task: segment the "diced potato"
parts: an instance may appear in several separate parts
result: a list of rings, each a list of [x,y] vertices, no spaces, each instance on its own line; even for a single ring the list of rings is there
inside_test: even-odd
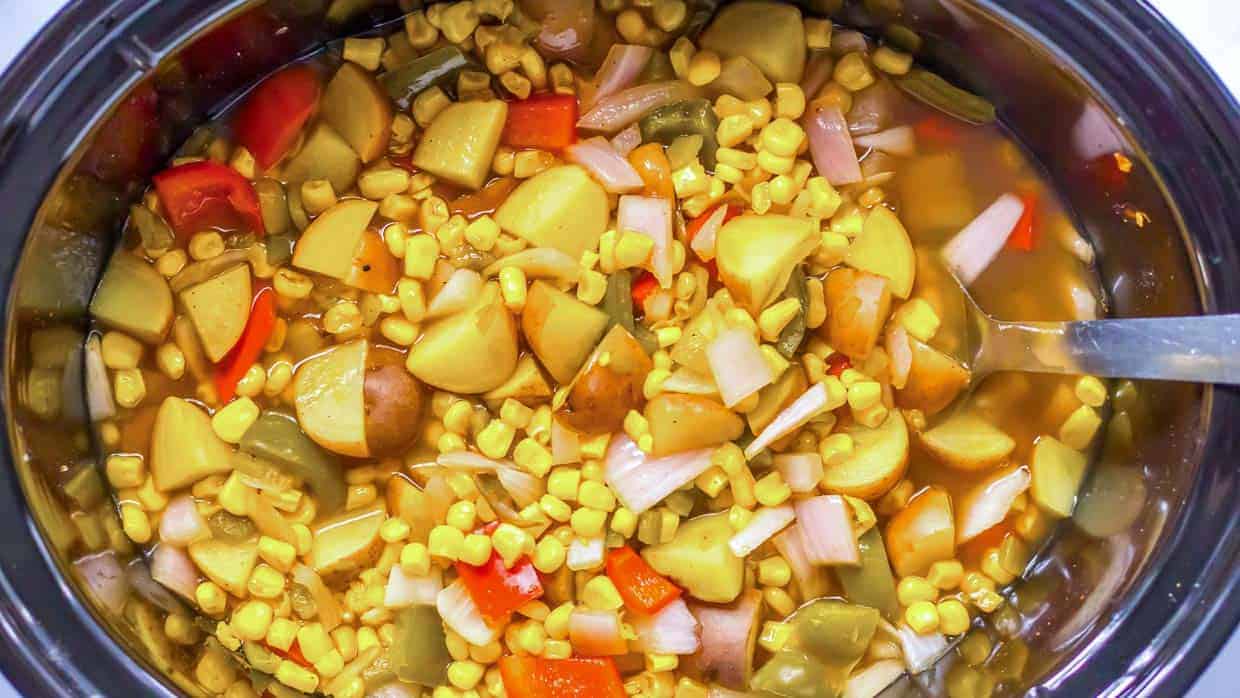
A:
[[[377,203],[363,199],[344,199],[324,212],[309,225],[297,242],[293,252],[292,263],[295,267],[345,281],[354,275],[354,264],[369,224],[378,209]]]
[[[916,495],[906,507],[893,516],[886,529],[885,539],[888,555],[894,570],[899,577],[925,574],[934,562],[954,557],[956,536],[951,499],[947,492],[937,487],[930,487]]]
[[[379,528],[388,516],[383,502],[360,510],[350,511],[318,524],[313,530],[313,544],[310,555],[311,567],[329,584],[348,577],[353,573],[374,563],[382,550],[384,543],[379,534]]]
[[[518,342],[516,323],[504,305],[497,284],[486,284],[478,301],[472,308],[437,320],[426,329],[417,344],[410,350],[406,365],[410,372],[425,383],[444,390],[469,394],[485,393],[501,386],[511,377],[517,366]]]
[[[1077,493],[1086,474],[1087,462],[1084,454],[1067,446],[1053,437],[1043,435],[1039,437],[1034,447],[1031,459],[1032,483],[1031,490],[1034,499],[1041,508],[1052,516],[1063,518],[1072,515]]]
[[[167,283],[152,265],[128,252],[119,251],[111,259],[90,305],[90,313],[104,326],[123,331],[147,343],[158,343],[165,337],[173,320],[173,299]]]
[[[490,401],[501,402],[509,397],[521,401],[530,401],[550,397],[553,393],[534,356],[528,354],[521,357],[512,375],[501,385],[483,395],[484,399]]]
[[[576,164],[551,168],[521,183],[497,209],[494,218],[504,231],[524,239],[534,246],[555,248],[578,260],[585,251],[595,249],[610,220],[610,209],[605,189]]]
[[[299,366],[294,378],[295,405],[299,424],[304,432],[319,445],[331,451],[354,457],[366,457],[370,455],[366,440],[364,387],[365,369],[368,341],[358,340],[331,349],[307,360]]]
[[[985,470],[1003,462],[1015,448],[1014,440],[987,420],[970,413],[959,413],[919,435],[922,446],[937,459],[946,465],[963,470]]]
[[[328,84],[321,100],[320,108],[323,119],[329,124],[347,141],[363,162],[371,162],[386,153],[393,116],[391,103],[387,95],[370,74],[351,62],[344,62]]]
[[[320,121],[307,135],[301,148],[283,167],[283,178],[293,185],[289,189],[289,194],[299,193],[301,183],[310,180],[325,179],[331,182],[334,192],[346,192],[353,188],[362,164],[357,154],[345,139],[324,121]]]
[[[841,462],[824,465],[824,475],[821,482],[827,492],[846,495],[868,500],[874,500],[881,496],[902,478],[906,470],[909,451],[908,429],[899,409],[892,409],[883,423],[876,428],[869,428],[854,424],[842,430],[853,438],[854,448],[850,456]]]
[[[476,190],[484,184],[498,146],[507,115],[507,103],[499,100],[454,103],[445,108],[435,119],[422,136],[414,153],[413,162],[417,167],[455,184]]]
[[[902,381],[893,381],[893,385],[898,385],[895,395],[896,402],[901,408],[922,410],[929,417],[949,406],[969,383],[971,374],[969,370],[951,357],[910,336],[901,328],[893,328],[887,335],[887,351],[893,362],[893,372],[903,376]]]
[[[892,294],[902,299],[907,299],[912,290],[915,276],[916,262],[913,248],[906,231],[894,212],[884,206],[876,206],[866,217],[861,234],[857,236],[849,247],[844,260],[846,264],[856,269],[885,277],[889,280]]]
[[[623,427],[623,420],[630,410],[640,408],[643,398],[643,386],[647,376],[653,367],[653,362],[637,341],[622,325],[616,324],[603,338],[573,381],[567,402],[558,416],[569,427],[582,433],[591,434],[616,432]]]
[[[762,389],[759,393],[759,401],[757,407],[745,414],[750,430],[753,434],[759,434],[784,409],[803,393],[809,386],[804,370],[798,364],[792,364],[774,383]]]
[[[826,304],[828,313],[827,321],[817,330],[833,348],[854,359],[864,359],[874,349],[891,309],[891,297],[890,284],[884,277],[847,268],[838,268],[827,276],[825,287]]]
[[[404,354],[392,348],[371,344],[366,355],[366,366],[363,387],[364,395],[365,429],[367,449],[370,455],[383,457],[402,455],[418,434],[418,426],[424,400],[423,387],[404,367]]]
[[[411,526],[410,540],[421,541],[426,539],[435,524],[433,510],[425,493],[404,474],[395,474],[388,479],[384,489],[388,508],[390,515],[402,519]]]
[[[547,370],[558,383],[565,384],[572,380],[600,339],[608,323],[608,316],[600,310],[583,302],[543,281],[535,281],[529,288],[521,320],[521,326],[527,342]]]
[[[208,539],[190,545],[188,551],[190,558],[205,576],[230,594],[243,598],[248,597],[247,583],[257,561],[257,540],[251,540],[235,543],[219,539]]]
[[[663,393],[648,401],[643,414],[649,423],[654,446],[652,455],[659,456],[714,446],[737,439],[744,430],[744,423],[738,415],[715,400],[707,397],[672,393]]]
[[[671,541],[645,547],[641,552],[642,557],[659,573],[670,577],[686,590],[689,595],[699,600],[714,603],[730,603],[741,593],[744,579],[744,560],[734,555],[728,546],[728,542],[735,532],[729,523],[727,513],[698,516],[681,523]]]
[[[725,57],[741,55],[751,60],[774,82],[799,83],[803,75],[806,58],[806,43],[801,11],[795,6],[781,3],[744,1],[726,5],[720,10],[701,37],[701,48],[712,50]]]
[[[179,295],[188,315],[193,323],[208,358],[213,362],[219,362],[232,348],[240,338],[248,321],[252,301],[250,268],[243,264],[182,291]]]
[[[737,304],[746,307],[755,317],[784,291],[794,269],[818,245],[819,235],[816,224],[809,219],[775,214],[761,215],[746,214],[730,220],[717,232],[716,259],[721,280],[731,293]]]
[[[230,458],[232,449],[214,433],[209,416],[199,407],[178,397],[168,397],[163,401],[155,418],[151,443],[151,474],[156,488],[162,492],[167,492],[185,487],[209,475],[231,471]]]

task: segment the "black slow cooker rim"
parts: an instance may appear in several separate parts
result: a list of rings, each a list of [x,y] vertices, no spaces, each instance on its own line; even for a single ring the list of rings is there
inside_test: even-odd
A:
[[[1188,229],[1200,231],[1191,250],[1202,273],[1203,301],[1206,311],[1240,311],[1240,282],[1216,271],[1240,269],[1240,255],[1222,217],[1224,196],[1240,193],[1240,153],[1230,152],[1240,140],[1240,105],[1186,40],[1145,1],[1071,0],[1048,4],[1037,0],[978,0],[981,5],[1033,35],[1055,36],[1054,47],[1084,73],[1141,142],[1151,142],[1159,133],[1151,115],[1143,112],[1122,71],[1151,80],[1185,106],[1175,115],[1202,135],[1193,142],[1178,144],[1172,156],[1152,155]],[[58,13],[1,77],[0,81],[0,199],[12,227],[0,240],[0,277],[11,326],[10,287],[26,236],[43,197],[76,145],[112,101],[152,69],[165,43],[174,46],[185,33],[166,36],[151,32],[174,18],[185,31],[195,30],[242,3],[236,0],[176,8],[151,0],[77,0]],[[1065,671],[1047,691],[1069,695],[1179,695],[1185,692],[1227,640],[1240,618],[1240,536],[1240,506],[1227,513],[1203,508],[1202,501],[1221,492],[1238,493],[1240,474],[1216,467],[1196,481],[1176,531],[1169,537],[1140,593],[1100,636],[1117,640],[1097,646],[1090,660],[1096,670]],[[123,651],[70,588],[33,522],[12,463],[0,468],[0,528],[17,533],[0,545],[0,668],[22,695],[142,694],[174,696],[174,691]],[[1240,437],[1225,433],[1227,424],[1240,418],[1240,394],[1233,390],[1215,389],[1203,452],[1223,459],[1240,454]],[[1186,161],[1205,166],[1214,176],[1204,191],[1188,172],[1177,171]],[[71,97],[86,108],[53,119],[52,102]],[[1185,545],[1188,533],[1195,530],[1219,536],[1214,546]],[[155,46],[131,38],[161,36]],[[7,453],[12,453],[7,431],[1,436]]]

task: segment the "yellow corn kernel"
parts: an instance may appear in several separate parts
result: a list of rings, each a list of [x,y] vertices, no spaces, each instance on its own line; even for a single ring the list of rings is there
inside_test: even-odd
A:
[[[739,531],[745,528],[751,522],[754,513],[747,508],[738,505],[734,505],[728,509],[728,520],[729,524],[733,530]]]
[[[616,506],[615,496],[609,487],[604,483],[586,479],[579,487],[578,500],[580,504],[591,509],[604,512],[611,512]]]
[[[420,127],[425,128],[431,124],[436,116],[452,102],[439,86],[434,86],[418,94],[414,99],[411,110],[416,122]]]
[[[789,615],[796,610],[797,605],[794,599],[784,589],[777,587],[765,587],[762,591],[764,601],[775,613],[781,616],[785,616]]]
[[[847,388],[847,400],[852,410],[860,412],[869,409],[881,400],[882,389],[880,384],[875,381],[866,380],[854,383]]]
[[[138,506],[126,503],[120,506],[120,514],[123,530],[130,540],[139,544],[144,544],[150,541],[152,536],[152,528],[148,515]]]
[[[687,6],[683,0],[655,0],[651,9],[651,15],[654,22],[660,29],[666,32],[673,32],[683,24],[687,16]]]
[[[440,251],[438,240],[433,235],[420,234],[411,236],[406,240],[404,263],[404,274],[413,279],[424,280],[428,279],[433,275]],[[412,317],[410,321],[417,322]]]
[[[990,613],[1000,608],[1005,602],[1004,597],[993,591],[983,591],[971,597],[977,608],[985,613]]]
[[[588,269],[582,271],[579,277],[576,292],[577,298],[588,305],[596,305],[602,301],[607,289],[607,277],[598,271]]]
[[[293,545],[284,541],[265,536],[259,538],[258,553],[261,559],[272,567],[282,572],[288,572],[296,561],[297,550]]]
[[[430,555],[453,561],[457,560],[464,541],[464,534],[460,529],[449,525],[437,525],[430,531],[427,548]]]
[[[513,451],[513,459],[519,467],[540,478],[545,476],[550,469],[551,463],[551,453],[533,438],[526,438],[517,443]]]
[[[716,130],[716,137],[721,147],[732,148],[742,143],[752,135],[755,126],[752,119],[747,114],[740,113],[722,117]]]
[[[782,157],[795,157],[806,137],[805,131],[795,122],[790,118],[781,117],[776,119],[766,126],[761,132],[762,144],[761,150]],[[761,153],[759,153],[759,165],[762,161]],[[781,172],[777,174],[785,174]]]
[[[485,455],[490,458],[498,459],[506,457],[515,436],[515,429],[510,425],[499,419],[493,419],[477,434],[476,439],[479,450]]]
[[[1105,403],[1107,396],[1107,392],[1106,387],[1101,380],[1093,376],[1082,376],[1076,383],[1074,387],[1075,394],[1079,400],[1087,406],[1095,408],[1100,407]]]
[[[678,656],[673,654],[645,654],[645,665],[648,671],[653,672],[667,672],[674,671],[678,666]]]
[[[911,575],[901,579],[897,587],[897,597],[901,605],[909,606],[919,601],[935,601],[938,597],[938,589],[923,577]]]
[[[773,111],[770,102],[764,98],[759,98],[745,102],[745,112],[749,115],[755,126],[755,129],[762,129],[770,122],[773,115]]]
[[[928,634],[937,630],[940,622],[939,614],[935,604],[928,601],[918,601],[905,609],[904,618],[909,627],[919,634]]]
[[[932,564],[925,579],[935,587],[942,590],[950,590],[959,586],[964,575],[963,567],[958,560],[941,560]]]
[[[758,152],[757,156],[758,166],[763,170],[773,175],[781,175],[790,173],[793,169],[795,165],[795,161],[794,157],[788,156],[780,156],[768,150],[765,149]]]
[[[832,21],[828,19],[819,19],[805,18],[804,24],[807,47],[810,49],[826,49],[830,48],[833,26]]]
[[[690,62],[697,49],[689,38],[683,36],[678,38],[669,50],[669,58],[675,75],[681,79],[687,79]]]
[[[791,638],[792,630],[791,626],[787,623],[775,621],[766,621],[763,624],[758,640],[760,646],[770,652],[777,653],[786,645],[787,641]]]
[[[998,548],[990,548],[983,554],[980,566],[983,573],[992,579],[999,585],[1004,585],[1010,583],[1015,579],[1015,575],[1004,568],[1000,561],[1000,552]]]
[[[476,526],[477,518],[476,507],[472,502],[463,500],[453,503],[448,509],[446,515],[446,521],[447,525],[452,526],[463,532],[467,532],[471,530]]]
[[[465,234],[468,224],[464,217],[460,215],[451,215],[445,222],[436,229],[435,235],[440,244],[440,249],[447,250],[452,250],[457,248],[465,242]]]
[[[465,232],[465,239],[476,249],[483,251],[491,251],[499,237],[500,230],[494,219],[487,215],[483,215],[469,223]]]
[[[448,682],[458,689],[467,691],[473,689],[481,680],[485,669],[481,664],[467,660],[450,662],[447,669]]]
[[[523,179],[531,177],[551,167],[555,162],[554,156],[546,151],[536,150],[523,150],[515,154],[513,174],[517,179]]]
[[[574,511],[570,519],[571,528],[582,538],[596,538],[602,535],[605,530],[606,520],[606,512],[585,508],[581,508]]]
[[[525,531],[509,523],[501,523],[491,535],[493,548],[501,557],[506,567],[512,567],[520,556],[528,552],[527,547],[531,550],[533,549],[533,538]]]
[[[174,380],[178,380],[185,374],[186,362],[184,354],[178,346],[172,343],[161,344],[156,353],[156,363],[160,370],[168,377]]]
[[[287,618],[274,618],[269,625],[264,641],[273,648],[283,651],[288,651],[296,638],[299,627],[295,621]]]
[[[580,595],[581,601],[588,607],[595,610],[617,610],[623,607],[624,603],[611,579],[605,575],[597,575],[587,581]]]
[[[194,645],[201,639],[197,627],[189,617],[182,613],[171,613],[166,617],[164,627],[165,633],[172,641],[182,645]]]
[[[322,213],[336,204],[338,199],[330,181],[323,179],[305,181],[301,186],[301,196],[302,206],[309,215],[316,216]]]
[[[625,538],[630,538],[636,531],[639,517],[630,510],[624,507],[618,507],[613,514],[610,523],[610,529]]]
[[[806,105],[806,97],[800,86],[795,83],[776,83],[775,113],[777,117],[794,120],[798,119],[803,115]]]
[[[249,601],[240,605],[234,612],[230,621],[230,625],[236,635],[243,640],[256,641],[263,640],[273,619],[273,611],[271,606],[261,601]]]
[[[534,621],[529,621],[520,625],[513,634],[514,643],[517,649],[533,655],[537,655],[542,653],[547,636],[546,632],[542,624]]]
[[[718,496],[728,484],[728,479],[726,474],[717,466],[711,466],[695,479],[695,486],[709,497],[713,498]]]
[[[550,67],[548,72],[554,93],[566,95],[572,95],[576,93],[575,84],[575,79],[571,68],[566,63],[556,63]]]
[[[120,332],[110,331],[104,334],[101,341],[101,356],[106,367],[113,369],[136,369],[140,362],[144,348],[140,342]]]
[[[769,183],[764,181],[754,185],[751,190],[751,208],[760,215],[766,213],[770,208],[772,204],[772,200],[769,187]]]
[[[399,563],[403,572],[411,576],[423,576],[428,575],[431,561],[427,546],[418,542],[412,542],[402,546]]]
[[[252,398],[262,394],[264,388],[266,383],[266,372],[260,364],[253,364],[247,370],[237,385],[236,391],[238,395],[248,398]]]
[[[521,268],[513,266],[506,266],[501,268],[498,275],[500,284],[501,295],[507,308],[518,313],[523,307],[526,299],[527,291],[526,275]]]
[[[160,274],[166,278],[170,278],[180,272],[184,267],[188,260],[188,254],[183,250],[171,250],[158,258],[155,264],[156,269]]]
[[[397,516],[386,519],[380,527],[379,534],[381,539],[389,543],[400,543],[407,539],[411,532],[411,527],[407,522]]]
[[[380,333],[388,340],[399,346],[411,346],[417,339],[419,328],[403,317],[389,316],[382,319],[379,325]]]
[[[304,693],[312,693],[318,688],[319,678],[315,673],[290,660],[281,660],[274,677],[281,683]]]
[[[303,299],[309,296],[313,289],[314,283],[310,278],[294,270],[286,268],[279,268],[273,276],[273,285],[277,294],[284,298],[295,300]]]
[[[939,618],[939,630],[944,634],[953,636],[963,634],[968,631],[971,621],[967,607],[957,599],[945,599],[937,604],[936,608]]]
[[[406,16],[405,21],[405,28],[407,37],[412,47],[418,51],[427,49],[434,45],[438,39],[439,33],[437,28],[429,22],[425,12],[418,11]]]
[[[762,560],[758,566],[758,580],[761,585],[780,587],[786,586],[791,580],[791,568],[783,557],[777,555]]]
[[[627,43],[640,43],[647,33],[648,27],[641,13],[635,9],[630,8],[623,11],[616,17],[616,27],[619,34]]]
[[[228,443],[235,444],[239,443],[243,435],[258,418],[260,410],[257,404],[247,397],[239,397],[217,411],[211,421],[212,429],[219,438]]]
[[[1058,438],[1066,445],[1077,450],[1084,450],[1088,448],[1101,424],[1101,418],[1095,410],[1088,405],[1082,405],[1069,415],[1060,428]]]
[[[757,324],[763,340],[770,342],[777,341],[784,329],[801,311],[800,299],[796,298],[787,298],[766,308],[759,316]]]
[[[222,236],[217,232],[201,232],[192,236],[188,245],[188,251],[191,258],[199,261],[213,258],[218,256],[224,252],[225,246]]]
[[[138,406],[146,396],[146,385],[141,370],[135,368],[115,371],[113,391],[116,402],[123,407],[130,408]]]
[[[709,84],[719,77],[721,70],[721,58],[716,52],[709,50],[699,50],[690,59],[687,74],[687,81],[696,86],[704,86]]]
[[[534,553],[531,557],[531,561],[537,570],[545,574],[551,574],[562,567],[566,558],[566,548],[561,542],[553,537],[545,537],[537,542]]]
[[[631,231],[623,231],[616,240],[614,257],[616,268],[623,268],[640,267],[648,260],[653,250],[654,242],[650,237]]]
[[[253,596],[264,599],[274,599],[283,593],[285,585],[285,580],[282,574],[272,567],[265,564],[259,564],[253,570],[247,584],[247,589]]]
[[[139,456],[113,454],[107,458],[105,467],[108,480],[114,488],[119,489],[140,487],[146,481],[146,470],[143,459]]]
[[[881,46],[874,51],[872,58],[875,67],[884,72],[893,75],[904,75],[908,73],[912,64],[912,56],[908,53],[896,50],[886,46]]]
[[[788,500],[792,492],[779,472],[774,471],[759,479],[754,487],[754,494],[760,504],[766,506],[777,506]]]
[[[565,602],[551,611],[543,622],[544,627],[548,636],[557,640],[563,640],[568,637],[569,621],[575,606],[573,602]]]
[[[381,38],[359,38],[351,37],[345,39],[342,55],[344,60],[355,63],[369,71],[375,71],[379,68],[382,54],[387,43]]]
[[[492,552],[491,538],[482,534],[470,534],[465,536],[459,556],[459,560],[468,564],[476,566],[482,565],[489,560]]]
[[[200,610],[209,615],[217,616],[225,611],[227,602],[227,596],[219,586],[212,582],[208,581],[198,585],[195,590],[195,599]],[[124,507],[122,504],[122,512]]]
[[[551,472],[547,482],[547,492],[567,502],[574,502],[577,498],[577,494],[580,484],[580,469],[568,467],[557,467]]]

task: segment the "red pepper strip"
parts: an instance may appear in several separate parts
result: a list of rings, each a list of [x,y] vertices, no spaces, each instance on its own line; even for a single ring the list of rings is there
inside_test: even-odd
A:
[[[647,298],[659,288],[659,284],[653,274],[647,271],[643,271],[632,283],[631,293],[634,304],[637,308],[641,308]]]
[[[541,94],[523,100],[510,102],[502,139],[503,143],[513,147],[525,147],[555,150],[561,149],[576,142],[577,101],[575,95]]]
[[[233,125],[236,140],[250,152],[261,170],[268,170],[285,156],[296,141],[302,128],[317,108],[321,90],[317,75],[309,65],[296,65],[279,72],[263,81],[247,97],[236,115]]]
[[[456,564],[458,574],[484,618],[492,622],[501,621],[526,603],[543,596],[543,588],[537,572],[527,557],[520,557],[512,568],[507,568],[498,552],[493,551],[490,559],[479,567],[460,562]],[[480,532],[490,535],[498,525],[493,523],[482,528]]]
[[[215,384],[222,403],[228,402],[235,394],[236,387],[239,381],[260,356],[274,328],[276,317],[276,301],[275,294],[269,285],[262,284],[255,292],[250,315],[242,334],[237,343],[219,363],[215,373]]]
[[[743,213],[740,207],[729,204],[717,204],[689,222],[686,227],[686,246],[690,245],[709,219],[715,213],[719,206],[726,206],[727,210],[720,227]],[[704,263],[712,281],[718,281],[718,273],[716,260],[712,259]]]
[[[826,362],[828,375],[839,376],[846,370],[852,366],[850,359],[846,355],[839,353],[833,353],[828,358]]]
[[[284,659],[289,660],[306,668],[312,668],[313,665],[306,659],[300,649],[298,642],[295,639],[286,652],[265,642],[263,644],[268,650]]]
[[[500,659],[500,669],[506,694],[510,698],[625,698],[626,694],[618,671],[612,659],[600,658],[547,659],[538,657],[509,655]]]
[[[1008,248],[1026,252],[1032,251],[1036,244],[1036,239],[1034,225],[1034,214],[1037,202],[1036,195],[1029,193],[1022,193],[1020,197],[1024,205],[1023,213],[1010,234],[1007,243]]]
[[[184,238],[208,228],[247,228],[260,235],[265,234],[257,194],[249,181],[230,167],[212,161],[201,161],[182,165],[162,171],[153,177],[154,186],[171,225],[178,235]]]
[[[919,140],[924,140],[942,146],[956,145],[960,140],[960,133],[957,126],[944,117],[935,114],[927,117],[918,122],[914,126],[914,131]]]
[[[650,615],[657,613],[681,595],[682,590],[653,569],[630,547],[625,546],[609,551],[606,560],[606,573],[617,589],[627,608],[635,612]]]

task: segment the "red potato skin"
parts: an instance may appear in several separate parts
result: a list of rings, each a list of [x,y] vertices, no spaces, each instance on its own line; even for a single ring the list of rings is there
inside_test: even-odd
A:
[[[370,455],[380,457],[400,454],[416,439],[424,400],[422,385],[405,368],[403,354],[387,347],[373,346],[368,353],[364,385],[365,429]]]

